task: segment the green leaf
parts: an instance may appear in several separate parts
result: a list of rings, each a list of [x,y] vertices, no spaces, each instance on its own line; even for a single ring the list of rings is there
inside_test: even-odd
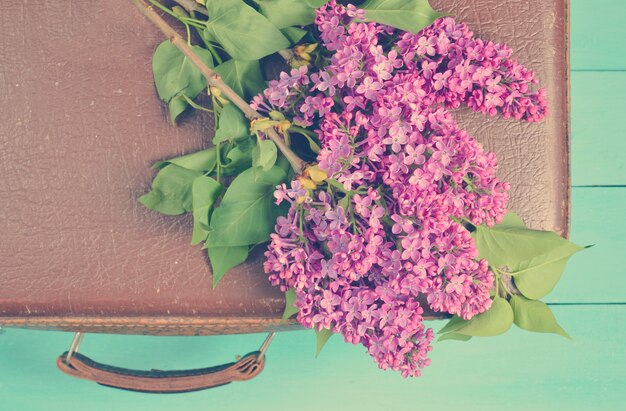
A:
[[[187,169],[173,164],[169,164],[158,172],[153,181],[151,191],[139,198],[139,202],[146,207],[167,215],[178,215],[192,210],[192,185],[194,180],[203,173]]]
[[[248,246],[236,246],[232,247],[208,247],[208,254],[212,269],[212,287],[215,288],[218,283],[227,271],[236,266],[244,262],[248,256]]]
[[[453,332],[449,332],[440,336],[437,340],[437,342],[448,340],[468,341],[473,337],[471,336],[457,333]]]
[[[285,294],[285,307],[284,312],[282,317],[283,321],[288,319],[299,312],[299,309],[295,305],[296,295],[294,289],[289,289]]]
[[[251,135],[247,135],[245,138],[241,138],[234,141],[235,146],[239,148],[242,152],[251,152],[254,148],[255,143],[253,140]]]
[[[263,171],[267,171],[272,168],[275,164],[277,159],[277,148],[274,142],[270,140],[259,140],[254,149],[253,154],[253,167],[260,167]]]
[[[438,333],[439,334],[456,331],[458,329],[462,327],[468,323],[468,320],[464,320],[464,319],[456,315],[454,315]]]
[[[366,11],[366,20],[380,23],[414,33],[416,33],[425,27],[431,24],[437,19],[445,15],[436,11],[432,8],[427,0],[369,0],[359,7]]]
[[[507,267],[509,275],[514,276],[515,286],[527,297],[533,299],[540,299],[549,293],[554,287],[558,281],[569,257],[583,248],[572,243],[553,232],[532,230],[523,227],[520,220],[511,216],[503,223],[490,228],[483,225],[477,226],[476,230],[472,233],[479,251],[479,257],[487,259],[490,265],[497,268]]]
[[[308,4],[311,7],[316,9],[321,7],[327,3],[328,3],[329,0],[304,0],[304,2]]]
[[[293,179],[293,175],[294,173],[289,162],[284,155],[280,154],[279,154],[276,162],[276,166],[280,167],[287,175],[287,180],[289,180]]]
[[[173,124],[175,124],[177,117],[185,111],[188,106],[188,104],[185,98],[184,94],[180,94],[173,97],[168,103],[168,108],[170,120]]]
[[[326,329],[322,329],[319,331],[315,330],[316,334],[316,357],[318,357],[321,351],[329,339],[333,334],[330,330]]]
[[[344,211],[348,211],[351,203],[351,197],[348,195],[343,196],[338,202],[338,206],[342,208]]]
[[[260,184],[265,184],[269,185],[276,186],[275,182],[276,180],[275,175],[276,174],[264,171],[260,168],[253,167],[252,170],[253,170],[254,178],[255,183]],[[272,169],[276,168],[280,168],[286,175],[290,169],[286,171],[281,162],[277,161],[276,165]],[[287,179],[285,177],[285,182]]]
[[[153,56],[153,73],[156,86],[159,97],[164,101],[169,103],[171,99],[180,94],[184,94],[193,99],[206,87],[206,80],[197,68],[168,39],[160,44],[157,48]],[[197,46],[192,46],[193,51],[209,66],[213,68],[213,63],[211,55],[209,51]]]
[[[290,44],[296,44],[304,38],[308,33],[306,30],[301,29],[297,27],[286,27],[288,28],[281,29],[281,33],[292,43]]]
[[[209,226],[209,216],[214,206],[222,191],[222,186],[215,179],[203,175],[198,177],[193,181],[192,188],[192,202],[194,222],[191,245],[198,244],[206,239],[209,231],[205,229]]]
[[[246,100],[250,100],[255,96],[260,93],[267,87],[262,75],[259,60],[247,61],[232,60],[232,59],[216,67],[215,70],[226,84],[232,88],[235,92]]]
[[[255,181],[255,170],[250,168],[237,176],[233,181],[226,192],[219,207],[213,212],[210,223],[212,230],[207,240],[208,247],[252,245],[262,243],[269,240],[269,235],[273,230],[277,217],[286,214],[287,207],[275,205],[273,194],[275,187],[286,179],[286,173],[279,167],[275,166],[267,172],[257,171],[257,173],[266,173],[262,182]]]
[[[196,171],[207,172],[211,170],[215,167],[217,158],[217,150],[215,146],[210,148],[186,155],[155,163],[152,167],[158,169],[163,168],[169,164],[173,164],[186,169]]]
[[[544,333],[552,333],[557,334],[569,339],[572,339],[567,333],[557,322],[550,308],[543,302],[534,300],[530,300],[520,296],[511,296],[510,304],[513,310],[514,316],[514,323],[521,328],[530,331]]]
[[[313,23],[315,18],[315,9],[301,0],[254,0],[259,6],[260,12],[273,24],[280,29],[283,29],[292,26],[305,26]]]
[[[226,161],[223,166],[222,170],[224,175],[235,175],[251,167],[252,163],[252,154],[254,146],[253,144],[246,148],[238,145],[234,147],[227,153],[226,157]]]
[[[522,219],[514,213],[512,212],[508,212],[505,216],[502,221],[498,226],[503,227],[509,227],[526,228],[526,226]]]
[[[547,250],[559,247],[569,242],[553,232],[532,230],[521,226],[519,220],[515,221],[514,217],[507,215],[507,219],[503,223],[490,228],[483,225],[477,226],[476,230],[472,233],[479,251],[480,258],[486,258],[492,266],[500,267],[505,266],[512,272],[511,268],[538,255],[544,254]],[[583,247],[573,246],[579,250]]]
[[[276,27],[268,19],[240,0],[220,0],[218,1],[209,1],[206,5],[210,19],[206,22],[206,30],[210,36],[222,45],[224,49],[234,60],[256,60],[289,46],[289,42]]]
[[[569,257],[583,248],[562,238],[556,234],[552,233],[558,241],[554,242],[558,244],[546,245],[546,252],[531,259],[523,261],[511,268],[510,274],[514,276],[513,280],[516,286],[524,296],[536,300],[542,298],[551,292],[560,278]]]
[[[225,105],[220,114],[218,128],[212,141],[215,146],[224,141],[234,141],[246,137],[250,135],[249,128],[249,124],[244,115],[239,109],[232,104]]]
[[[457,333],[470,336],[493,336],[501,334],[507,331],[511,326],[513,322],[513,312],[511,307],[505,299],[499,297],[495,297],[491,307],[487,312],[476,315],[463,326],[453,331]]]
[[[292,126],[289,131],[290,131],[289,136],[299,136],[304,137],[307,141],[309,147],[313,153],[318,154],[321,149],[319,143],[311,136],[310,136],[306,130],[296,126]]]

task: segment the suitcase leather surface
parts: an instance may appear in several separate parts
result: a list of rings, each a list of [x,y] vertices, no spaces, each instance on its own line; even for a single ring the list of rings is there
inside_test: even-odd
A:
[[[279,328],[284,301],[281,292],[271,287],[262,270],[262,251],[259,247],[247,263],[227,274],[215,290],[211,289],[211,274],[205,252],[190,245],[191,217],[166,217],[145,209],[136,199],[148,189],[154,173],[151,163],[208,147],[213,122],[209,113],[192,113],[175,128],[168,122],[166,106],[160,104],[152,81],[151,54],[163,38],[127,1],[101,2],[51,2],[26,0],[5,3],[0,14],[0,175],[0,324],[93,332],[172,334],[214,334],[251,332]],[[499,156],[499,177],[512,183],[510,207],[533,228],[553,230],[567,235],[569,220],[567,1],[431,0],[432,5],[467,23],[482,39],[508,43],[521,63],[536,71],[541,86],[547,88],[551,115],[541,123],[530,124],[483,116],[463,108],[455,113],[459,123]]]

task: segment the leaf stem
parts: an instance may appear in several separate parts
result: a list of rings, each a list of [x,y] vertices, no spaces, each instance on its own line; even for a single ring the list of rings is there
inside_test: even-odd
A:
[[[350,191],[345,190],[342,184],[337,181],[337,180],[330,178],[329,178],[325,180],[328,184],[328,185],[333,187],[334,188],[335,188],[341,192],[346,194],[350,194]]]
[[[302,208],[300,208],[299,213],[299,241],[302,242],[306,242],[306,239],[304,235],[303,225],[304,215],[304,209]]]
[[[190,25],[196,28],[203,28],[203,23],[202,25],[198,24],[203,22],[194,19],[188,18],[178,15],[168,8],[164,6],[156,0],[148,0],[150,3],[169,15],[186,25]]]
[[[221,161],[221,146],[222,142],[220,142],[219,144],[218,142],[217,150],[216,155],[217,153],[216,162],[216,179],[219,184],[221,184],[221,170],[222,166]]]
[[[149,0],[150,3],[166,13],[175,18],[178,19],[181,17],[177,15],[172,11],[168,8],[162,5],[162,4],[155,0]]]
[[[290,130],[295,131],[301,134],[306,135],[310,137],[317,137],[317,135],[313,131],[297,126],[291,125],[289,128]]]
[[[206,16],[208,15],[207,10],[199,5],[195,0],[173,0],[189,12],[197,12],[202,14]]]
[[[158,28],[171,42],[175,46],[195,65],[204,76],[209,85],[218,89],[234,104],[241,110],[249,120],[259,119],[263,117],[254,109],[249,105],[233,90],[222,80],[220,76],[205,64],[192,50],[175,30],[156,13],[152,7],[143,0],[132,0],[133,4],[140,10],[142,14]],[[296,155],[286,144],[274,128],[269,128],[266,133],[271,140],[275,143],[289,162],[297,175],[301,174],[306,163]],[[152,3],[159,3],[154,0],[148,0]]]
[[[187,45],[191,47],[191,34],[189,24],[188,24],[184,22],[183,23],[185,26],[187,34]]]
[[[354,215],[354,209],[351,201],[349,198],[349,205],[351,221],[352,225],[353,233],[354,234],[356,235],[358,230],[357,231],[356,221]]]
[[[205,45],[207,48],[211,53],[216,60],[218,64],[218,65],[223,63],[223,60],[219,54],[209,40],[204,40],[204,36],[203,38],[201,34],[200,36],[203,40]]]
[[[496,284],[496,292],[498,289],[498,285],[501,284],[503,288],[507,295],[511,296],[516,295],[522,294],[516,288],[514,284],[512,284],[513,288],[511,289],[507,286],[506,282],[502,278],[503,275],[509,275],[509,273],[503,271],[495,267],[490,265],[489,267],[495,276]]]
[[[495,272],[496,274],[495,294],[495,297],[499,297],[499,287],[500,279],[499,275],[496,270]],[[219,153],[219,150],[218,151]],[[219,157],[219,154],[218,155]]]
[[[196,28],[196,31],[201,40],[207,49],[210,51],[210,49],[211,45],[210,45],[208,40],[202,35],[203,31],[202,29]]]
[[[214,110],[207,108],[198,104],[184,94],[182,94],[183,98],[187,101],[187,103],[195,109],[213,113],[215,111]]]
[[[185,18],[185,19],[187,22],[199,24],[199,25],[203,26],[207,23],[205,21],[189,17],[190,18]]]
[[[226,84],[218,74],[209,68],[187,44],[180,35],[155,12],[154,9],[143,0],[131,0],[140,12],[166,36],[200,71],[209,85],[218,89],[235,105],[242,111],[249,120],[255,120],[263,117],[232,89]],[[278,134],[274,128],[267,129],[267,136],[272,140],[287,159],[293,170],[298,176],[304,170],[305,162],[285,144],[285,142]],[[150,0],[153,3],[159,3],[154,0]]]
[[[508,295],[513,295],[513,292],[510,290],[508,288],[503,280],[502,280],[501,277],[498,278],[501,283],[503,288]]]

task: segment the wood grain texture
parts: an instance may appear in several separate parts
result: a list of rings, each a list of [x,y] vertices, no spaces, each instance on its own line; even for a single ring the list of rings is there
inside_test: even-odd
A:
[[[227,411],[255,410],[260,411],[293,410],[303,411],[334,410],[376,411],[380,410],[413,411],[420,409],[435,411],[461,410],[552,411],[620,411],[626,398],[623,388],[626,384],[626,360],[622,344],[626,336],[621,324],[626,313],[626,306],[604,307],[552,307],[557,319],[572,336],[573,342],[554,335],[530,333],[515,329],[500,337],[477,338],[467,343],[451,341],[436,344],[432,354],[433,362],[419,379],[404,380],[397,373],[379,371],[363,347],[344,343],[341,338],[332,337],[319,358],[315,359],[315,338],[311,332],[299,331],[278,334],[268,353],[264,372],[253,381],[202,392],[173,396],[158,396],[107,389],[92,383],[71,378],[57,372],[54,358],[68,347],[72,335],[55,332],[35,333],[11,328],[0,340],[0,397],[6,410],[30,410],[65,411],[69,403],[89,411],[149,409],[153,411],[185,409],[190,411],[211,409]],[[200,337],[160,337],[87,335],[80,351],[99,361],[137,369],[157,368],[165,370],[232,361],[235,354],[243,354],[257,348],[263,340],[263,335]],[[437,330],[443,323],[430,323]],[[45,336],[45,343],[36,336]]]
[[[626,115],[624,115],[624,102],[626,94],[626,71],[610,72],[588,71],[590,72],[573,72],[571,76],[572,88],[572,131],[571,135],[572,177],[572,185],[626,185]],[[626,49],[621,53],[626,56]]]
[[[570,0],[571,4],[571,70],[626,70],[626,54],[624,50],[624,42],[626,38],[626,25],[624,21],[626,14],[626,3],[622,0]]]

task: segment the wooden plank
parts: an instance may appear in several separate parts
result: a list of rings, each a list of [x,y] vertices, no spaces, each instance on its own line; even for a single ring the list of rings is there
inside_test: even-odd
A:
[[[570,0],[571,6],[571,69],[576,70],[626,70],[626,53],[624,47],[624,39],[626,39],[626,26],[623,21],[626,14],[626,3],[622,0]]]
[[[267,366],[261,375],[251,382],[230,384],[213,390],[170,396],[133,393],[101,387],[93,383],[72,378],[56,371],[54,358],[68,346],[72,336],[66,333],[8,330],[0,339],[0,397],[3,409],[65,411],[69,404],[75,409],[120,411],[143,409],[155,411],[176,409],[193,410],[240,410],[253,409],[259,411],[292,410],[304,411],[331,410],[448,410],[452,409],[525,411],[530,410],[620,410],[625,400],[626,362],[623,346],[626,330],[620,326],[626,313],[626,306],[554,307],[554,312],[562,326],[574,337],[573,342],[551,335],[529,333],[514,329],[500,337],[475,339],[467,343],[450,341],[435,344],[431,357],[433,361],[421,378],[405,380],[395,373],[378,370],[362,346],[346,345],[339,336],[332,337],[318,359],[314,358],[314,334],[310,331],[280,333],[268,352]],[[235,353],[242,354],[257,347],[264,335],[205,337],[160,337],[88,335],[80,350],[98,360],[109,361],[121,366],[167,369],[204,366],[221,361],[232,361]],[[437,330],[442,326],[441,322],[430,323]]]
[[[626,184],[626,116],[624,112],[626,108],[626,71],[622,72],[573,72],[571,81],[572,93],[572,110],[571,114],[572,128],[572,185],[605,185]]]
[[[555,302],[626,302],[626,241],[626,219],[623,212],[626,207],[626,188],[573,188],[572,193],[572,213],[571,240],[581,245],[595,244],[595,246],[578,253],[571,258],[559,283],[553,292],[546,297],[546,301]]]

